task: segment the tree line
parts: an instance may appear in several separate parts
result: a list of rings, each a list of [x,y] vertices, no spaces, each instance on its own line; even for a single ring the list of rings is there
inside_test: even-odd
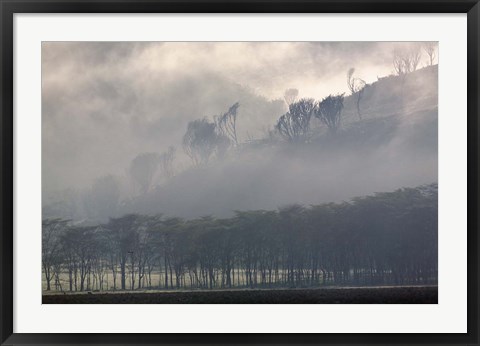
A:
[[[207,216],[191,220],[172,217],[129,214],[100,225],[77,225],[67,220],[57,219],[43,219],[42,246],[42,261],[44,280],[47,290],[71,291],[155,289],[193,289],[279,287],[304,287],[330,285],[428,284],[437,282],[437,185],[433,184],[416,188],[406,188],[391,192],[356,198],[348,202],[308,206],[290,205],[274,210],[237,211],[231,218],[215,218]]]

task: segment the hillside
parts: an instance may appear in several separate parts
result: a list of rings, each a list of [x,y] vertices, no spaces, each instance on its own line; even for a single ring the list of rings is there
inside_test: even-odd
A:
[[[289,204],[296,203],[307,205],[346,200],[356,196],[437,182],[437,124],[437,66],[419,70],[404,77],[387,77],[367,86],[361,101],[362,120],[356,113],[355,95],[346,97],[341,130],[333,135],[318,123],[312,123],[312,136],[309,142],[299,145],[292,145],[273,138],[248,143],[233,151],[223,160],[212,161],[206,166],[188,169],[148,193],[124,203],[120,212],[161,213],[189,218],[205,215],[228,216],[235,210],[272,209]]]
[[[407,115],[418,111],[429,110],[436,108],[438,103],[438,64],[420,69],[403,77],[394,76],[390,76],[378,79],[378,81],[367,85],[361,99],[360,106],[362,119],[372,119],[386,117],[393,115]],[[356,95],[345,97],[343,119],[346,124],[358,121],[359,119],[356,110]]]

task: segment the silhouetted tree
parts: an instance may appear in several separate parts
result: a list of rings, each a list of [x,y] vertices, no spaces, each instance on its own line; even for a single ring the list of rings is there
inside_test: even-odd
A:
[[[215,121],[217,129],[219,133],[227,138],[236,145],[238,145],[238,141],[236,127],[237,114],[239,106],[239,102],[237,102],[231,106],[227,112],[220,116],[216,117],[216,121]]]
[[[78,272],[79,288],[80,291],[88,290],[92,289],[92,277],[93,263],[97,254],[97,250],[96,246],[99,240],[98,235],[95,233],[99,226],[71,226],[65,235],[65,241],[70,243],[70,245],[77,263]]]
[[[139,231],[142,225],[142,217],[135,214],[130,214],[119,218],[112,218],[105,227],[114,233],[110,240],[117,244],[118,258],[120,267],[121,285],[122,290],[126,290],[127,261],[130,260],[130,263],[134,263],[135,255],[136,257],[135,251],[137,250]],[[132,264],[131,273],[134,280],[134,267]]]
[[[394,54],[393,63],[396,74],[400,76],[404,76],[409,73],[416,71],[417,68],[420,61],[421,55],[421,50],[417,47],[412,47],[410,48],[398,49],[394,50]]]
[[[310,127],[310,120],[314,110],[315,104],[313,99],[302,99],[289,105],[289,112],[281,116],[277,122],[276,127],[279,134],[288,141],[293,142],[297,142],[304,141],[308,135]]]
[[[229,139],[217,133],[216,128],[216,124],[211,122],[204,118],[205,119],[200,119],[189,122],[186,133],[183,138],[183,147],[186,154],[191,158],[195,165],[203,164],[207,164],[209,160],[216,151],[219,150],[220,155],[225,152],[225,146],[229,145]]]
[[[437,46],[436,42],[425,42],[422,47],[428,56],[429,58],[429,66],[432,66],[435,58],[436,46]]]
[[[341,121],[341,113],[343,108],[344,94],[338,95],[330,95],[319,102],[315,110],[315,116],[326,125],[331,132],[335,133],[339,129]]]
[[[58,264],[62,263],[62,253],[60,237],[62,233],[66,231],[68,223],[68,220],[56,219],[47,219],[42,221],[42,266],[47,285],[47,291],[51,291],[51,281],[55,275]]]
[[[366,83],[363,79],[353,77],[355,70],[354,68],[350,68],[347,74],[347,84],[350,91],[352,95],[356,95],[356,102],[357,114],[360,120],[361,118],[362,120],[360,109],[360,102],[364,92],[365,91]]]

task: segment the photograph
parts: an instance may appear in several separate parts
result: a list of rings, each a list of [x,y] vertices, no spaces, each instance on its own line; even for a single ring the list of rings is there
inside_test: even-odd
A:
[[[41,42],[41,216],[42,267],[37,269],[43,304],[438,304],[438,92],[439,44],[434,41],[50,41]]]

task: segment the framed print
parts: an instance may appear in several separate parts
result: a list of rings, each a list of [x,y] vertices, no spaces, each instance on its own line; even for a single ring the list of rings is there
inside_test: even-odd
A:
[[[1,344],[295,344],[478,344],[478,24],[478,1],[380,1],[244,2],[154,1],[144,2],[2,1],[2,121]]]

